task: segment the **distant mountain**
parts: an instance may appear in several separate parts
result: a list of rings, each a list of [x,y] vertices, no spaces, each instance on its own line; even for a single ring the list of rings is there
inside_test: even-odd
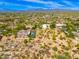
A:
[[[75,10],[65,9],[46,9],[34,8],[36,9],[32,9],[22,10],[18,10],[6,9],[0,9],[0,12],[52,12],[57,11],[70,12],[79,12],[79,10]]]
[[[26,10],[27,13],[27,11],[30,12],[79,12],[79,10],[75,10],[65,9],[28,9],[30,10]]]

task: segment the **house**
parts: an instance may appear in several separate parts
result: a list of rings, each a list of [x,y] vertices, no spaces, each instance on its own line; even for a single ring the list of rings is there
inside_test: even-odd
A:
[[[61,18],[57,20],[56,23],[56,28],[60,28],[60,29],[64,26],[66,26],[66,24],[64,24],[63,18],[62,20]]]
[[[56,23],[56,28],[62,28],[62,27],[67,25],[59,23],[57,25]]]
[[[35,30],[31,30],[30,33],[30,35],[29,35],[31,38],[35,38],[36,36],[36,31]]]
[[[77,32],[76,35],[79,39],[79,32]]]
[[[26,30],[27,28],[32,29],[32,25],[26,25]]]
[[[25,38],[30,34],[30,30],[20,30],[19,32],[18,30],[17,37],[18,38]]]
[[[25,29],[21,30],[20,29],[17,33],[17,38],[24,38],[28,37],[28,36],[30,33],[30,31],[32,27],[31,25],[27,25]]]
[[[44,29],[50,28],[50,24],[43,24],[42,27]]]
[[[78,27],[76,34],[76,35],[79,39],[79,29]]]

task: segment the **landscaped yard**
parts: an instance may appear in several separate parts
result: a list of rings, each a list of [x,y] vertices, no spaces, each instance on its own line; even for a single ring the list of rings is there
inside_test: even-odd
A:
[[[0,19],[0,59],[79,59],[79,20],[78,15],[72,14],[74,13],[68,13],[70,12],[66,13],[65,12],[63,13],[56,13],[56,12],[54,13],[50,12],[52,13],[44,12],[46,13],[38,12],[29,12],[31,13],[27,12],[26,13],[22,12],[24,13],[0,13],[1,18]],[[74,18],[75,16],[75,20]],[[72,16],[74,17],[71,17]]]
[[[13,39],[10,39],[6,37],[3,38],[1,42],[0,40],[0,57],[3,59],[78,59],[79,57],[79,42],[78,38],[76,39],[70,38],[65,36],[67,35],[63,34],[65,33],[57,30],[58,29],[51,30],[53,29],[38,29],[37,31],[36,38],[31,38],[33,39],[29,38],[23,39],[18,38],[18,39],[13,37],[9,37]]]

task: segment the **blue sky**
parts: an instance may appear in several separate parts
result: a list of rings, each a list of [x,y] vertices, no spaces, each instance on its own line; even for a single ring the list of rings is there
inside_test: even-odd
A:
[[[75,10],[79,10],[79,0],[0,0],[0,10],[22,10],[35,9],[39,9],[37,8],[42,9],[68,9]]]

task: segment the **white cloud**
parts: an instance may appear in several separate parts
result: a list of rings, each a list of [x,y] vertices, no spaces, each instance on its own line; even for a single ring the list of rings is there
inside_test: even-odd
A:
[[[31,8],[33,6],[27,5],[19,4],[15,3],[5,2],[0,2],[0,5],[9,6],[18,6],[23,7],[21,6],[26,7],[30,7]]]
[[[74,10],[79,10],[79,7],[66,7],[62,9]]]
[[[35,0],[23,0],[25,1],[38,3],[43,4],[50,8],[57,8],[63,6],[65,6],[56,2],[51,1],[47,1]]]
[[[62,2],[70,6],[74,6],[74,4],[72,2],[65,0]]]
[[[59,8],[64,6],[64,5],[54,2],[52,2],[52,3],[48,5],[52,8]]]
[[[11,5],[21,6],[23,5],[13,3],[7,2],[0,2],[0,5],[5,5],[3,6],[8,5],[12,6]]]
[[[0,5],[4,4],[2,3],[4,2],[0,2]]]
[[[48,1],[36,0],[23,0],[25,1],[38,3],[43,5],[45,6],[33,6],[30,4],[26,5],[28,4],[23,5],[25,4],[14,3],[6,2],[0,2],[0,5],[2,5],[6,6],[4,5],[8,6],[12,6],[23,7],[25,9],[31,9],[35,8],[46,9],[79,9],[79,7],[75,6],[76,5],[71,2],[66,0],[62,0],[62,2],[66,4],[71,6],[72,7],[66,6],[63,4],[56,2],[52,1]]]
[[[26,1],[33,2],[38,1],[40,0],[24,0]]]
[[[7,7],[11,6],[22,7],[25,9],[29,8],[27,9],[39,8],[45,9],[47,8],[38,6],[26,5],[18,4],[7,2],[0,2],[0,5],[9,6]],[[10,7],[13,8],[14,10],[14,7]],[[6,6],[5,8],[7,8]]]
[[[48,2],[37,0],[23,0],[29,2],[33,2],[37,3],[48,4],[52,2]]]
[[[51,1],[47,1],[35,0],[23,0],[25,1],[32,2],[44,4],[52,4],[56,2]]]

